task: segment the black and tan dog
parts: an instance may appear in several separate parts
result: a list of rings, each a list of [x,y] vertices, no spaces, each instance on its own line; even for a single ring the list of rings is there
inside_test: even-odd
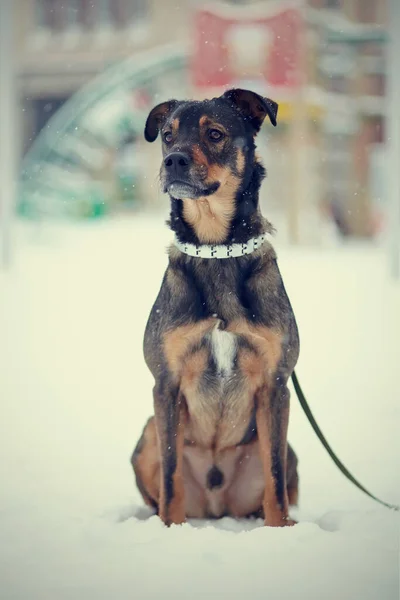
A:
[[[235,88],[214,99],[200,102],[171,100],[158,105],[149,114],[145,129],[145,139],[152,143],[161,133],[163,153],[161,172],[162,185],[171,198],[171,214],[169,225],[176,237],[169,251],[169,264],[145,331],[144,352],[146,362],[154,377],[154,415],[148,422],[133,454],[132,461],[138,487],[146,503],[154,507],[166,525],[183,523],[186,517],[207,517],[263,515],[267,526],[283,526],[295,523],[288,516],[288,505],[297,503],[298,491],[297,458],[287,441],[289,398],[287,383],[298,358],[299,342],[295,319],[280,275],[274,250],[264,236],[273,229],[259,211],[258,192],[265,171],[255,155],[255,137],[267,115],[275,126],[278,104],[249,91]]]

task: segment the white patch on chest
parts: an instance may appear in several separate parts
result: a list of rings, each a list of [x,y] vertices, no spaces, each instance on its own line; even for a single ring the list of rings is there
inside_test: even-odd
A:
[[[224,376],[228,376],[232,373],[234,360],[236,355],[236,343],[235,334],[220,329],[218,324],[214,329],[211,335],[211,339],[212,353],[217,366],[218,374]]]

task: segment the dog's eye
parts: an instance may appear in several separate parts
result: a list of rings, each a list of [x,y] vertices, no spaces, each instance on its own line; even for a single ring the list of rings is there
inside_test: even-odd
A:
[[[208,133],[209,138],[213,141],[220,141],[224,136],[224,134],[220,131],[216,129],[210,129]]]
[[[165,142],[166,143],[170,143],[172,140],[172,132],[171,132],[168,131],[163,133],[163,138]]]

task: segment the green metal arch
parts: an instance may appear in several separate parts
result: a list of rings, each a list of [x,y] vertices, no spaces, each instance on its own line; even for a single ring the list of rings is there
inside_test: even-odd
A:
[[[51,165],[58,165],[61,174],[67,162],[72,167],[79,168],[79,158],[75,152],[69,153],[65,150],[65,142],[71,140],[79,142],[81,126],[85,118],[97,105],[139,88],[150,87],[157,91],[157,82],[176,74],[184,87],[188,57],[186,46],[179,44],[171,44],[129,58],[109,68],[90,82],[75,94],[50,120],[47,127],[39,134],[24,158],[21,169],[19,195],[19,209],[21,214],[33,217],[48,215],[68,215],[68,205],[74,201],[74,193],[66,187],[61,196],[57,198],[57,186],[52,185],[46,176],[46,169]],[[141,110],[133,113],[130,125],[133,131],[142,134],[145,116]],[[118,131],[116,131],[115,145],[118,146]],[[156,91],[152,95],[155,102],[158,95]],[[171,93],[183,93],[180,89]],[[50,198],[45,202],[46,193]],[[54,193],[54,202],[50,197]],[[125,116],[121,112],[121,120]]]

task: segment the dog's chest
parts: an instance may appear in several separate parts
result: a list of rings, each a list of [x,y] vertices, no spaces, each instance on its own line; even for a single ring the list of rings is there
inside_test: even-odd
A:
[[[247,429],[251,416],[253,404],[253,391],[240,366],[242,353],[239,337],[235,332],[221,329],[218,322],[204,337],[198,350],[193,351],[182,371],[182,389],[188,410],[188,417],[186,431],[186,438],[201,445],[218,449],[238,444],[243,438]],[[193,367],[198,366],[197,373]]]
[[[216,376],[220,379],[223,388],[226,382],[226,378],[230,378],[234,369],[234,365],[237,353],[237,342],[236,335],[229,331],[223,330],[217,325],[213,330],[210,337],[210,352],[212,360],[214,364]]]
[[[239,444],[247,433],[254,409],[254,397],[256,390],[265,383],[265,377],[274,372],[280,356],[280,341],[272,330],[248,320],[249,302],[243,303],[246,288],[243,280],[239,286],[239,273],[236,267],[216,265],[203,273],[198,267],[195,278],[201,291],[207,316],[177,328],[164,337],[164,347],[170,371],[178,384],[188,410],[186,439],[204,447],[223,448]],[[254,292],[251,297],[254,302]]]

